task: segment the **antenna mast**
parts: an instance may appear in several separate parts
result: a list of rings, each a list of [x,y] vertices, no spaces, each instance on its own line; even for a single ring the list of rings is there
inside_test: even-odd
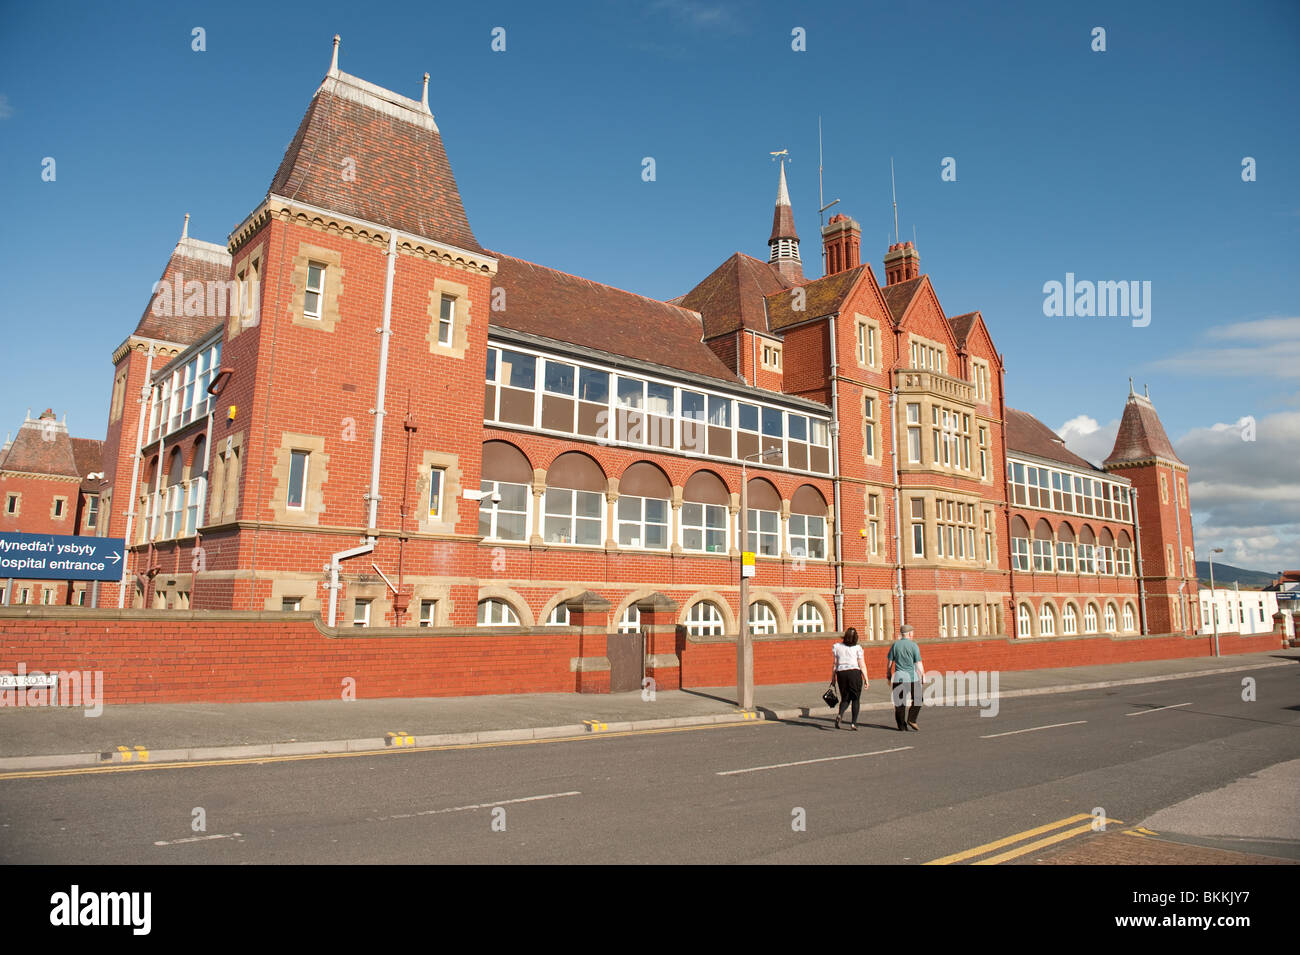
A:
[[[818,171],[819,183],[819,224],[821,232],[824,233],[825,223],[824,212],[840,201],[838,198],[829,203],[824,203],[824,198],[822,178],[823,166],[822,135],[822,126],[820,115],[818,121],[819,149],[819,167]],[[826,262],[827,254],[824,239],[822,245],[823,276],[826,272]]]
[[[894,174],[894,168],[893,157],[891,157],[891,190],[893,198],[893,207],[895,238],[895,244],[899,242],[898,229],[898,220],[897,209],[896,188]]]

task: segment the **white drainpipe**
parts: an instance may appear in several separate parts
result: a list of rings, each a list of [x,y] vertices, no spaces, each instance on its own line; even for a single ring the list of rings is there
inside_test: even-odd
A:
[[[367,530],[371,531],[362,545],[333,554],[328,569],[330,577],[328,587],[330,591],[328,621],[330,627],[336,626],[340,565],[342,560],[374,552],[377,538],[372,534],[377,525],[377,509],[380,498],[379,479],[383,432],[389,340],[391,336],[391,310],[396,258],[397,232],[390,230],[383,311],[380,358],[377,387],[377,399],[374,411],[375,419],[370,490],[367,496],[369,505]]]

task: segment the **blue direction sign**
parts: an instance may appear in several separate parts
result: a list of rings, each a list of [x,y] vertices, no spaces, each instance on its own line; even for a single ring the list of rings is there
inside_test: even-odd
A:
[[[0,578],[105,581],[121,580],[124,552],[124,539],[118,538],[2,532],[0,536]]]

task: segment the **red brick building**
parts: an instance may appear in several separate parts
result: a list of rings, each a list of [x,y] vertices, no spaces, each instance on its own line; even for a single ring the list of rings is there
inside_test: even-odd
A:
[[[47,409],[34,420],[29,411],[16,435],[0,448],[0,532],[46,533],[57,535],[95,535],[101,533],[100,498],[103,440],[70,437],[65,420],[58,420],[52,409]],[[29,604],[89,606],[92,584],[81,582],[0,578],[0,606]]]
[[[609,629],[631,629],[652,603],[699,636],[737,632],[742,468],[748,482],[749,546],[757,555],[750,622],[759,634],[857,627],[866,639],[883,640],[905,620],[923,637],[1194,631],[1195,581],[1185,476],[1148,399],[1131,394],[1115,452],[1102,471],[1070,453],[1046,425],[1005,405],[1003,360],[979,311],[949,317],[909,241],[887,250],[883,285],[861,255],[858,223],[837,214],[822,233],[825,276],[806,279],[782,166],[767,262],[737,251],[682,297],[663,303],[482,248],[470,226],[427,95],[417,102],[338,71],[336,62],[316,93],[264,196],[221,246],[181,237],[139,325],[115,352],[100,532],[129,538],[130,574],[112,600],[144,608],[312,609],[343,626],[543,625],[568,621],[568,601],[581,596]]]

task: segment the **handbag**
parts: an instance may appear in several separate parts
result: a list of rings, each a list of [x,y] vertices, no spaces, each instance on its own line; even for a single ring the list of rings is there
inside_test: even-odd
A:
[[[833,685],[828,687],[821,697],[828,707],[835,708],[838,704],[839,700]]]

